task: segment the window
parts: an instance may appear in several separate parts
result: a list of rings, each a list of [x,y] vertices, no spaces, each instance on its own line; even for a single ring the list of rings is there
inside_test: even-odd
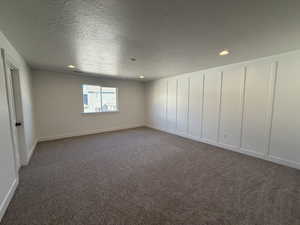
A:
[[[83,97],[84,113],[88,113],[107,112],[114,112],[118,111],[117,98],[117,88],[113,87],[104,87],[93,85],[85,85],[84,83],[83,88]]]

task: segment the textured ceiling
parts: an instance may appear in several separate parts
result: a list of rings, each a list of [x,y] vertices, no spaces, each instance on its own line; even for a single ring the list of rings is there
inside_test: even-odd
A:
[[[33,68],[38,68],[52,70],[68,70],[65,65],[74,64],[80,71],[91,73],[133,78],[143,75],[148,79],[178,74],[279,53],[300,48],[300,0],[282,0],[228,0],[224,1],[216,0],[42,0],[0,0],[0,28]],[[231,49],[232,54],[224,57],[218,56],[218,52],[225,48]],[[132,57],[137,58],[135,62],[130,61]]]

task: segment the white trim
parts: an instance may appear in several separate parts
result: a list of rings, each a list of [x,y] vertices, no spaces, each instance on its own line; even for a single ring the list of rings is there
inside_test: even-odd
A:
[[[244,67],[243,81],[241,89],[241,99],[242,103],[241,110],[241,119],[240,130],[240,134],[239,147],[242,148],[243,142],[244,128],[245,108],[245,104],[246,90],[247,74],[247,67]]]
[[[22,158],[20,150],[20,146],[18,142],[19,140],[19,136],[13,125],[16,121],[15,115],[16,117],[15,108],[15,102],[13,96],[12,78],[10,68],[12,66],[10,62],[7,60],[8,56],[6,52],[2,47],[1,49],[1,57],[3,65],[4,78],[4,82],[5,82],[4,86],[6,86],[6,97],[8,112],[9,117],[10,135],[12,143],[14,159],[14,161],[16,173],[18,172],[21,166]]]
[[[5,213],[10,202],[14,195],[14,194],[19,182],[18,178],[16,178],[13,182],[3,201],[1,202],[0,207],[0,221],[1,221]]]
[[[223,87],[224,72],[222,71],[220,72],[221,76],[220,74],[221,84],[220,89],[219,106],[218,121],[217,134],[217,142],[220,143],[220,134],[222,114],[222,109]]]
[[[271,149],[271,141],[272,137],[273,121],[274,114],[276,95],[277,80],[278,74],[278,61],[277,61],[272,64],[271,73],[272,76],[271,77],[270,84],[272,84],[270,88],[270,97],[269,95],[270,100],[269,107],[270,109],[267,119],[269,127],[267,135],[268,137],[267,148],[266,152],[266,156],[269,155],[270,155]]]
[[[200,137],[203,137],[203,131],[204,133],[203,129],[204,113],[204,101],[205,89],[204,91],[205,85],[205,73],[202,73],[202,98],[201,113],[201,132]]]
[[[79,132],[66,133],[53,136],[40,137],[38,140],[38,142],[54,140],[66,138],[82,136],[93,134],[103,133],[107,132],[123,130],[128,129],[132,129],[146,126],[143,124],[136,124],[138,125],[131,126],[117,127],[106,129],[102,129],[90,130]]]
[[[223,143],[218,143],[218,145],[217,146],[225,149],[237,152],[241,152],[240,148],[237,146],[232,145]]]
[[[190,83],[191,77],[186,78],[188,79],[188,93],[187,108],[187,122],[186,120],[187,126],[186,133],[188,133],[189,135],[190,131]]]
[[[264,153],[260,153],[250,149],[244,148],[240,148],[242,152],[248,155],[259,158],[263,159],[267,158],[266,157]]]
[[[26,165],[28,165],[34,152],[34,151],[39,140],[40,139],[36,139],[33,143],[32,147],[29,149],[29,153],[27,154],[27,158],[25,164]]]
[[[13,144],[16,169],[17,173],[21,166],[26,164],[28,155],[27,150],[25,138],[25,134],[24,113],[22,95],[22,87],[21,83],[20,70],[17,65],[18,63],[3,49],[1,49],[1,53],[4,65],[5,73],[5,77],[7,89],[7,100],[8,104],[10,121],[11,131],[11,136]],[[15,130],[14,124],[17,120],[23,123],[22,127]],[[15,87],[18,92],[16,96],[20,95],[19,103],[18,105],[14,97],[15,95],[14,91]],[[13,77],[17,78],[16,83],[13,81]],[[20,118],[17,118],[17,114],[20,114]],[[19,113],[17,112],[19,108]]]
[[[178,79],[176,79],[176,131],[178,128]]]
[[[168,96],[168,82],[166,81],[164,82],[163,80],[163,85],[165,89],[165,94],[164,99],[165,97],[164,106],[165,107],[164,110],[163,115],[164,113],[163,127],[165,127],[166,128],[168,124],[167,121],[167,104],[168,98],[167,100]],[[147,103],[149,104],[149,102]],[[148,106],[149,109],[149,105]]]
[[[201,142],[212,145],[216,146],[220,145],[219,144],[217,141],[209,139],[203,137],[197,140],[200,142]]]
[[[300,169],[300,163],[293,161],[284,159],[274,156],[270,155],[268,159],[268,161],[270,161],[283,165],[294,168],[299,169]]]
[[[203,138],[199,138],[186,134],[179,133],[175,131],[161,129],[148,124],[144,126],[157,130],[158,130],[169,133],[186,138],[203,143],[204,143],[218,147],[219,147],[225,150],[229,150],[243,154],[257,158],[268,161],[278,164],[298,169],[300,169],[300,163],[293,161],[283,159],[270,155],[266,155],[258,153],[248,149],[241,148],[234,146],[223,144]]]
[[[166,103],[165,118],[165,129],[167,129],[169,125],[168,114],[168,102],[169,104],[168,99],[169,86],[169,82],[167,80],[166,83],[166,100],[165,105]]]
[[[117,113],[121,112],[118,110],[114,110],[116,111],[111,111],[97,112],[81,112],[82,115],[99,114],[108,113]]]
[[[189,138],[196,141],[200,142],[201,137],[192,135],[189,135]]]

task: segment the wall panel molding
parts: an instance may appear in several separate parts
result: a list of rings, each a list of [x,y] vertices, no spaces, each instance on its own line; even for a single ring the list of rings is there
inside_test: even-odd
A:
[[[275,103],[275,99],[277,80],[277,75],[278,65],[278,61],[277,61],[273,63],[272,64],[272,68],[271,73],[272,75],[270,81],[270,87],[271,85],[270,94],[270,103],[269,108],[270,110],[268,116],[268,122],[269,126],[268,133],[268,142],[267,151],[265,155],[266,156],[270,155],[271,143],[271,139],[273,122],[274,108]]]
[[[220,71],[211,71],[213,72],[209,72],[205,73],[204,99],[203,108],[203,138],[213,142],[218,143],[219,126],[220,112],[222,88],[222,72]]]
[[[218,142],[223,144],[235,147],[240,147],[240,141],[242,118],[243,93],[244,73],[244,67],[238,67],[231,69],[222,71],[222,83],[221,92],[219,126]]]
[[[300,68],[300,57],[293,57],[291,56],[280,59],[277,64],[274,100],[272,121],[271,128],[271,135],[269,156],[270,156],[284,160],[300,163],[300,153],[299,149],[300,143],[300,120],[299,113],[300,103],[299,99],[300,93],[300,78],[299,74]]]
[[[246,89],[247,73],[247,67],[244,67],[244,77],[242,89],[242,94],[241,99],[242,97],[242,111],[241,120],[240,135],[239,148],[242,148],[243,138],[244,121],[245,113],[245,99]]]
[[[177,127],[178,132],[184,133],[188,133],[188,127],[189,103],[189,78],[185,77],[178,79],[177,80]]]
[[[188,99],[189,104],[188,111],[189,115],[188,120],[189,127],[188,134],[193,136],[196,137],[202,137],[203,129],[203,102],[204,94],[203,81],[204,77],[203,73],[194,73],[189,76],[189,101]]]
[[[218,117],[217,138],[217,143],[220,143],[220,131],[222,111],[222,103],[223,87],[223,70],[221,73],[220,91],[219,108],[218,108],[219,110]]]
[[[300,83],[300,76],[296,74],[300,68],[300,51],[289,53],[221,67],[160,79],[166,82],[166,123],[171,113],[176,117],[176,126],[164,128],[162,123],[151,123],[146,126],[198,141],[266,160],[300,169],[300,154],[298,150],[300,145],[300,135],[296,131],[300,131],[300,119],[292,109],[293,104],[291,100],[295,101],[295,106],[300,105],[296,96],[300,96],[300,88],[297,88]],[[285,147],[278,148],[275,142],[281,140],[285,143]],[[229,142],[224,139],[227,134],[232,135]],[[181,102],[187,102],[187,115],[185,118],[185,105]],[[290,134],[294,139],[285,136],[292,130]],[[187,85],[181,82],[187,80]],[[186,126],[186,130],[179,128]],[[280,67],[280,80],[278,75]],[[151,121],[158,120],[154,117]],[[182,99],[185,95],[186,101]],[[289,127],[284,125],[289,123]]]
[[[202,91],[202,104],[201,109],[202,107],[201,114],[201,136],[199,137],[203,138],[203,123],[204,117],[203,119],[204,101],[204,97],[205,81],[205,74],[201,75],[203,76],[203,80]]]
[[[190,131],[190,122],[189,124],[190,118],[190,84],[191,80],[190,82],[191,78],[190,77],[186,78],[188,79],[188,92],[187,107],[187,122],[186,120],[187,126],[186,124],[187,128],[187,132],[189,135]]]

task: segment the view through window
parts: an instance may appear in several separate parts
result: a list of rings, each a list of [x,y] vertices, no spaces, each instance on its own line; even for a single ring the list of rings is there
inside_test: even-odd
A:
[[[117,88],[113,87],[104,87],[93,85],[85,85],[84,83],[83,88],[83,97],[84,113],[108,112],[113,112],[118,111],[117,98]]]

